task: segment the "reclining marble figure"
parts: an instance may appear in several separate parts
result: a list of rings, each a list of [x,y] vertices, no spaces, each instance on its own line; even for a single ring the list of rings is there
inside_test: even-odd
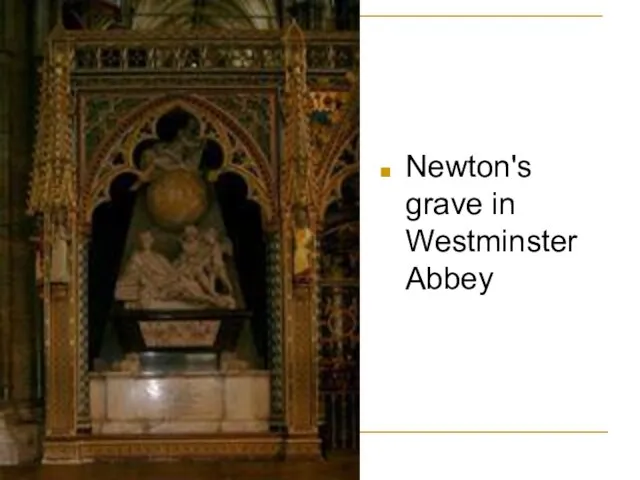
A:
[[[126,265],[123,273],[117,281],[115,299],[125,302],[125,308],[140,310],[160,310],[201,309],[213,308],[222,309],[232,309],[236,307],[236,303],[224,260],[225,249],[220,244],[216,230],[211,229],[201,234],[195,226],[186,226],[180,240],[181,252],[173,262],[161,254],[153,250],[154,237],[151,231],[142,232],[139,237],[139,248],[133,252]],[[217,284],[222,285],[224,291],[218,291]]]

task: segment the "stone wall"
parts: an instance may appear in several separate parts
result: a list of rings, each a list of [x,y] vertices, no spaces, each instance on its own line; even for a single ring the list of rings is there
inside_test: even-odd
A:
[[[36,318],[36,295],[34,282],[32,249],[30,244],[31,222],[26,215],[26,198],[31,164],[34,123],[33,95],[36,78],[32,20],[29,3],[22,0],[2,0],[0,10],[0,463],[12,463],[33,459],[38,415],[39,338],[40,330]],[[23,448],[27,444],[34,447]]]

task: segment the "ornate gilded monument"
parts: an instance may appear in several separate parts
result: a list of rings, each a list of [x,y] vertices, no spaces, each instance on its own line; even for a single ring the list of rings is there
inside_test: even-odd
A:
[[[355,444],[357,433],[357,228],[358,122],[358,34],[344,32],[306,33],[294,22],[284,30],[223,31],[203,28],[186,31],[69,31],[58,27],[49,36],[42,73],[37,138],[28,210],[36,219],[36,276],[44,315],[45,412],[44,461],[49,463],[144,457],[180,458],[320,456],[321,441]]]

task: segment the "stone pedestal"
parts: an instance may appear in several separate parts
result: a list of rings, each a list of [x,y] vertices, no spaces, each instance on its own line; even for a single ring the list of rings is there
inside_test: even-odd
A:
[[[39,457],[39,431],[37,425],[33,424],[22,424],[16,421],[15,416],[9,411],[0,411],[0,465],[15,465],[34,462]]]
[[[270,375],[268,371],[217,372],[189,372],[178,374],[137,374],[113,372],[92,374],[90,384],[92,433],[100,435],[119,434],[152,434],[265,433],[269,431],[270,411]]]

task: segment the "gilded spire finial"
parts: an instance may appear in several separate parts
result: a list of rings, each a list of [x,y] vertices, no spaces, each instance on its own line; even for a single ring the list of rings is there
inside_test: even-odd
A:
[[[292,18],[290,22],[285,31],[285,40],[289,42],[304,42],[304,32],[300,26],[297,22],[295,18]]]

